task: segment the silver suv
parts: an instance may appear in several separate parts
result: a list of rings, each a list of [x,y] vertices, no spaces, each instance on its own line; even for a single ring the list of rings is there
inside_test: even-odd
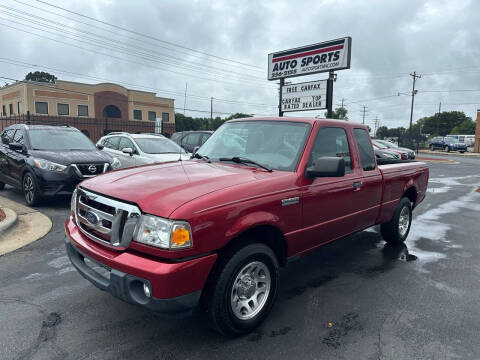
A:
[[[115,132],[103,137],[97,142],[97,147],[102,150],[119,159],[122,168],[131,167],[146,164],[167,162],[171,161],[186,160],[190,159],[191,155],[175,143],[162,135],[150,134],[134,134],[119,132]]]

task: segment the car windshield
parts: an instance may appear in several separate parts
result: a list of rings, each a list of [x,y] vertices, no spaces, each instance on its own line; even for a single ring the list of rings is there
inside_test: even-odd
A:
[[[223,124],[198,151],[198,155],[207,157],[212,161],[218,161],[221,159],[236,157],[250,160],[274,170],[294,171],[301,155],[310,126],[308,123],[299,122],[277,121],[236,121]]]
[[[388,149],[388,146],[387,146],[381,142],[377,141],[373,141],[373,144],[377,146],[380,149]]]
[[[60,128],[58,129],[30,129],[28,133],[31,145],[34,150],[60,151],[61,150],[95,150],[96,148],[92,141],[86,136],[82,132],[70,129]]]
[[[397,148],[399,147],[395,144],[391,142],[385,140],[381,140],[378,142],[380,142],[386,146],[388,148]]]
[[[149,154],[155,154],[176,153],[185,153],[185,150],[172,141],[166,138],[158,137],[154,138],[152,137],[144,138],[135,138],[136,143],[143,152]]]

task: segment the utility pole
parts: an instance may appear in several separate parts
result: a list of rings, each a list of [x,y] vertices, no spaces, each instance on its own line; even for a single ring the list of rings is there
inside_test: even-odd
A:
[[[369,109],[364,105],[363,104],[363,109],[361,110],[362,116],[362,124],[365,124],[365,117],[368,111],[367,109]]]
[[[212,123],[213,120],[213,97],[211,97],[211,112],[210,116],[211,114],[210,119]]]
[[[409,132],[409,136],[411,142],[412,130],[413,110],[414,104],[414,97],[416,93],[415,86],[416,80],[417,78],[421,78],[421,76],[416,74],[416,72],[413,72],[415,73],[409,75],[413,77],[412,93],[411,96],[412,96],[411,105],[410,123]]]
[[[186,100],[187,90],[187,85],[188,85],[186,82],[185,91],[184,103],[183,114],[185,115]]]
[[[441,103],[440,101],[439,106],[438,115],[436,119],[436,132],[438,136],[439,133],[439,123],[441,111]]]
[[[374,126],[375,124],[374,137],[376,137],[376,133],[378,128],[379,123],[378,116],[376,116],[375,119]]]

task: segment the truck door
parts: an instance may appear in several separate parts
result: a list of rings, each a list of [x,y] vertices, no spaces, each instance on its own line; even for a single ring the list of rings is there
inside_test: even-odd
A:
[[[322,177],[309,180],[302,198],[303,208],[303,235],[298,238],[299,251],[304,250],[349,234],[363,228],[365,224],[365,217],[360,214],[364,209],[363,176],[357,159],[353,156],[355,147],[352,136],[347,136],[347,131],[342,127],[327,127],[319,128],[308,162],[310,166],[319,156],[335,156],[344,158],[346,167],[344,177]]]
[[[360,170],[362,174],[361,184],[357,191],[362,205],[360,211],[356,216],[356,220],[360,225],[361,229],[374,225],[378,215],[382,199],[383,185],[383,178],[377,166],[371,140],[366,130],[362,128],[354,128],[353,133],[358,150]]]

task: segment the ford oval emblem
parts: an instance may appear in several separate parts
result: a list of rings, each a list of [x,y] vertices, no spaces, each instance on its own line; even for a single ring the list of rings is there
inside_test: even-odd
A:
[[[100,218],[95,212],[87,210],[85,213],[85,216],[84,216],[90,224],[95,226],[100,222]]]

